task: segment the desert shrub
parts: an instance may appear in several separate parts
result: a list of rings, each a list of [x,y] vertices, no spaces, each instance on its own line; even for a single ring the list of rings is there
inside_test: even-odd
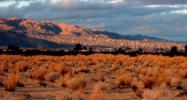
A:
[[[67,68],[62,64],[60,62],[59,64],[55,66],[55,71],[58,72],[59,76],[61,74],[64,74],[68,72]]]
[[[67,87],[72,89],[73,90],[77,91],[82,92],[84,87],[85,87],[87,83],[87,79],[86,81],[84,77],[74,77],[68,80],[66,80],[67,82],[66,83]]]
[[[125,86],[130,87],[131,85],[132,79],[132,75],[128,74],[123,74],[125,75],[118,75],[117,80],[117,87]]]
[[[37,69],[34,67],[33,66],[30,74],[30,78],[38,79],[39,80],[43,80],[44,78],[45,73],[46,75],[46,68],[42,66],[40,67],[38,68],[40,69]]]
[[[77,71],[79,72],[83,72],[88,73],[89,71],[87,67],[85,66],[87,65],[82,65],[78,67]]]
[[[111,66],[111,70],[114,71],[116,70],[117,66],[116,64],[112,64]]]
[[[117,80],[117,87],[124,86],[124,82],[123,77],[122,75],[118,75]]]
[[[181,78],[179,77],[175,77],[177,76],[171,78],[170,83],[171,87],[177,88],[179,85],[181,81]]]
[[[107,91],[111,89],[111,86],[108,84],[104,82],[100,82],[98,83],[94,86],[94,90],[97,91]]]
[[[104,94],[103,96],[104,92],[104,91],[108,90],[108,87],[106,83],[100,82],[101,83],[97,83],[94,87],[92,94],[89,96],[89,100],[104,100]]]
[[[139,74],[146,75],[147,73],[147,69],[144,67],[140,66],[139,65],[137,69]]]
[[[55,82],[53,81],[59,78],[59,77],[57,72],[51,72],[47,73],[44,77],[45,80],[52,82]]]
[[[146,76],[146,78],[145,76],[143,80],[142,81],[143,85],[144,83],[144,88],[151,88],[149,89],[153,88],[154,84],[155,86],[155,81],[153,77]]]
[[[183,69],[182,68],[179,72],[179,76],[182,78],[187,78],[187,68]]]
[[[28,69],[28,65],[27,62],[23,61],[21,62],[19,62],[16,64],[17,68],[18,66],[21,72],[22,70],[22,72],[27,70]]]
[[[156,84],[157,86],[161,86],[163,84],[169,84],[170,82],[169,74],[168,76],[165,72],[156,73],[159,75],[157,76],[155,82],[156,80]]]
[[[1,64],[0,69],[0,75],[2,75],[6,66],[8,66],[8,61],[5,59],[4,59]]]
[[[131,87],[133,91],[138,97],[142,97],[142,93],[143,93],[138,87],[137,85],[132,85]]]
[[[128,74],[125,74],[124,77],[124,85],[130,87],[131,85],[132,79],[133,79],[132,75]]]
[[[18,85],[19,79],[19,70],[20,69],[16,68],[8,75],[8,79],[5,83],[5,90],[8,91],[15,91],[15,87]]]
[[[150,90],[145,90],[142,95],[143,96],[143,100],[174,100],[175,95],[172,93],[170,89],[166,88],[156,87],[158,88],[150,89],[152,90],[148,89]]]
[[[73,92],[69,89],[64,90],[66,91],[61,91],[63,92],[59,94],[61,95],[57,95],[55,99],[56,100],[83,100],[83,96],[79,93],[75,92]]]
[[[54,63],[50,63],[49,68],[49,70],[55,72],[57,70],[55,68],[56,64]]]
[[[69,72],[64,75],[65,76],[60,75],[60,86],[63,87],[67,87],[67,81],[68,81],[72,78],[74,74],[73,75],[72,71],[67,71]]]

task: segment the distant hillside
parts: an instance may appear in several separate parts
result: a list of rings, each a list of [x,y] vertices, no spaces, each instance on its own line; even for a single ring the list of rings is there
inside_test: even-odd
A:
[[[101,39],[97,42],[102,41],[102,39],[106,40],[109,39],[116,39],[135,40],[145,40],[143,39],[158,41],[165,41],[165,39],[140,35],[133,35],[135,36],[127,35],[121,35],[117,33],[105,31],[94,29],[83,28],[75,25],[46,21],[38,21],[12,17],[13,18],[1,18],[0,16],[0,45],[5,45],[14,44],[19,46],[28,47],[35,47],[39,46],[46,47],[52,47],[50,48],[57,47],[65,47],[67,46],[62,43],[69,43],[64,40],[70,41],[71,39],[71,45],[74,43],[83,41],[92,42],[97,43],[96,40],[88,39],[93,37],[97,39],[99,38]],[[79,37],[84,37],[80,39]],[[68,40],[67,38],[68,35]],[[62,44],[57,44],[60,43]]]
[[[28,37],[24,35],[12,32],[0,32],[0,44],[1,46],[5,46],[13,44],[20,47],[23,47],[36,48],[40,46],[46,48],[63,48],[69,46],[67,45],[59,44],[51,42],[44,40],[42,40],[34,38]]]
[[[110,32],[106,31],[95,30],[91,30],[95,33],[93,34],[102,34],[106,35],[111,38],[114,39],[119,39],[134,40],[145,40],[143,39],[158,41],[168,41],[165,39],[153,37],[151,37],[144,35],[139,34],[137,35],[121,35],[117,33]]]

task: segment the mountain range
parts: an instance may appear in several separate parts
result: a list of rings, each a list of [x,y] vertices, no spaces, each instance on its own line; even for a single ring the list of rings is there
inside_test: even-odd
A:
[[[0,46],[6,46],[12,44],[22,47],[28,47],[37,48],[35,47],[41,46],[47,48],[54,48],[71,46],[74,44],[66,42],[66,43],[61,42],[57,42],[64,40],[64,38],[68,36],[69,40],[73,39],[75,42],[77,38],[84,37],[88,38],[93,37],[98,37],[101,39],[113,39],[117,40],[121,39],[130,40],[145,40],[143,39],[158,41],[165,41],[165,39],[140,35],[133,35],[135,36],[129,35],[121,35],[117,33],[102,30],[83,28],[75,25],[62,23],[47,21],[40,21],[30,20],[22,18],[18,18],[14,17],[10,18],[6,18],[0,17]],[[78,39],[80,40],[79,43],[82,40]]]

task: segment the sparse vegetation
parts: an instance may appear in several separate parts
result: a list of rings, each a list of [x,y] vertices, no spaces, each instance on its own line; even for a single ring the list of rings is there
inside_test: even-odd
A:
[[[162,99],[162,93],[169,94],[176,91],[180,92],[185,92],[185,86],[187,75],[187,58],[179,56],[171,57],[152,55],[140,55],[136,57],[130,57],[126,55],[97,54],[87,55],[88,56],[77,54],[79,55],[53,56],[41,56],[43,55],[35,56],[7,55],[0,55],[0,88],[4,87],[6,91],[14,91],[18,88],[19,92],[25,87],[18,87],[21,85],[38,88],[47,89],[48,87],[53,88],[58,87],[58,90],[61,91],[68,89],[69,91],[67,96],[62,93],[64,96],[64,98],[76,98],[72,95],[76,94],[77,97],[81,97],[82,99],[99,100],[110,99],[108,98],[117,99],[127,99],[128,96],[125,98],[124,94],[131,93],[126,91],[133,91],[135,94],[127,94],[132,97],[134,96],[137,100],[142,98],[146,100],[149,99],[156,100],[157,98]],[[176,97],[177,93],[172,95],[171,99]],[[156,94],[158,97],[151,97],[152,94]],[[165,88],[161,88],[164,84]],[[177,97],[178,99],[183,97]],[[16,88],[14,87],[19,86]]]

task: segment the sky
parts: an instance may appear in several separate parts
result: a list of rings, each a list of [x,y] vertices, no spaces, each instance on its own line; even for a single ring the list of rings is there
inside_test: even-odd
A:
[[[63,23],[74,24],[83,27],[93,29],[98,29],[105,30],[118,33],[124,35],[135,35],[140,34],[149,36],[153,36],[170,40],[179,41],[187,41],[187,0],[0,0],[0,17],[14,17],[23,18],[41,21],[48,20]]]

